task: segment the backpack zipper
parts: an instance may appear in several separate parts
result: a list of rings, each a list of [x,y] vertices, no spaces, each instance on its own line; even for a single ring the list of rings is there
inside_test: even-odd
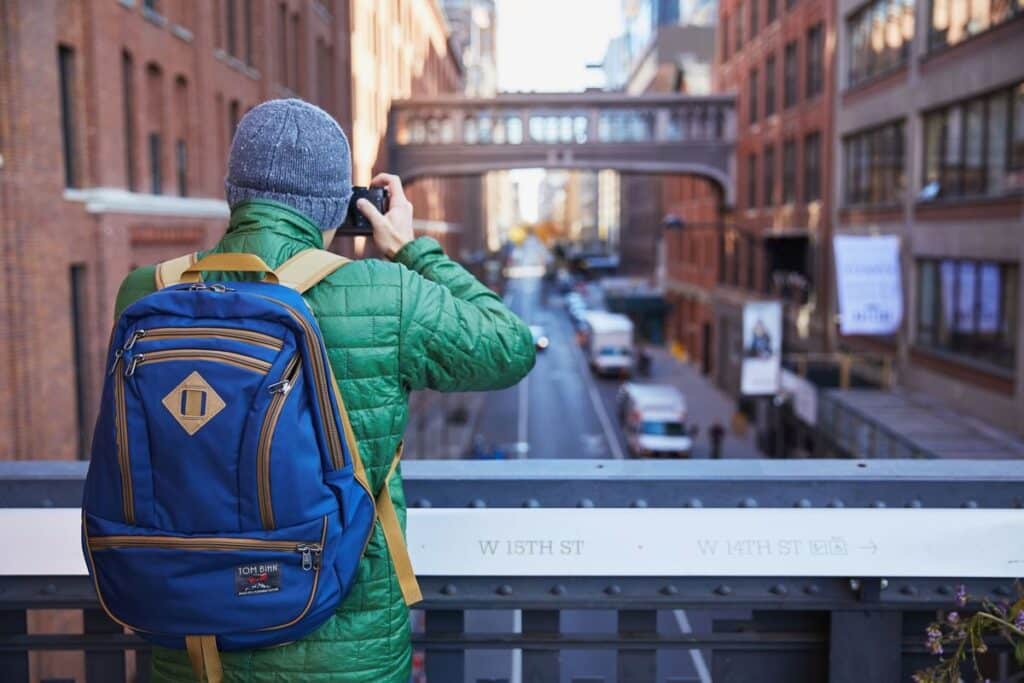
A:
[[[238,353],[216,350],[188,349],[171,349],[134,354],[124,373],[127,377],[131,377],[140,365],[156,362],[162,362],[180,360],[202,360],[226,364],[263,374],[267,374],[272,366],[270,362],[265,361]]]
[[[278,630],[289,627],[303,619],[313,605],[317,591],[323,551],[325,547],[328,524],[327,516],[323,517],[321,534],[319,542],[283,541],[268,541],[255,539],[176,537],[115,536],[90,537],[83,515],[83,530],[89,552],[88,563],[93,569],[91,573],[95,590],[102,608],[113,621],[132,630],[144,632],[148,631],[126,623],[113,614],[106,604],[99,586],[98,576],[92,554],[95,549],[99,551],[117,548],[161,547],[157,540],[171,543],[170,549],[224,551],[253,549],[285,552],[292,551],[300,553],[303,571],[313,571],[313,582],[307,602],[302,611],[287,623],[256,629],[262,631]],[[209,543],[207,549],[201,546]],[[153,543],[144,539],[154,539]]]
[[[122,501],[123,513],[126,524],[135,525],[134,510],[134,501],[130,457],[128,448],[127,420],[125,394],[125,373],[116,371],[114,389],[115,405],[115,436],[122,491]],[[114,372],[123,362],[123,355],[118,355],[112,369]]]
[[[283,374],[283,379],[273,384],[268,388],[273,394],[259,437],[257,452],[257,477],[259,506],[264,529],[273,529],[275,524],[271,500],[270,477],[270,461],[272,440],[286,399],[294,385],[301,368],[301,356],[297,353],[289,362]]]
[[[212,327],[175,328],[164,328],[142,329],[136,330],[125,346],[125,350],[130,350],[136,343],[172,339],[219,339],[243,342],[249,344],[260,346],[279,352],[283,346],[283,341],[269,335],[257,332],[230,328]]]

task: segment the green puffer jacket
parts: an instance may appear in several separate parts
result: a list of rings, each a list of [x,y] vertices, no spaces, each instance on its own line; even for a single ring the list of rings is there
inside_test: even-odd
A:
[[[535,352],[530,331],[524,323],[505,307],[501,299],[456,263],[447,258],[436,241],[422,237],[405,246],[392,261],[364,260],[349,263],[309,291],[305,297],[320,324],[335,376],[339,383],[371,486],[378,491],[407,424],[409,391],[428,388],[443,391],[493,390],[510,386],[526,375],[534,364]],[[411,673],[410,619],[378,523],[363,558],[355,585],[334,616],[312,634],[295,643],[263,650],[221,653],[225,683],[291,682],[406,683]],[[274,268],[304,248],[323,246],[321,232],[300,214],[275,202],[253,201],[235,208],[228,231],[213,251],[254,253]],[[195,681],[186,652],[157,648],[151,658],[154,683]],[[135,270],[124,280],[117,298],[117,313],[155,288],[153,265]],[[405,502],[399,469],[388,483],[404,530]],[[218,274],[218,279],[239,279],[244,274]]]

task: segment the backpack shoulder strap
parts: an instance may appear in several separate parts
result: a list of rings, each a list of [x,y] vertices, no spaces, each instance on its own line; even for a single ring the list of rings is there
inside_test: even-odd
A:
[[[193,252],[157,264],[154,271],[155,283],[157,290],[180,283],[183,273],[198,261],[198,252]]]
[[[300,252],[283,263],[275,271],[281,284],[290,287],[301,294],[307,291],[335,271],[351,261],[347,258],[326,250],[312,248]]]

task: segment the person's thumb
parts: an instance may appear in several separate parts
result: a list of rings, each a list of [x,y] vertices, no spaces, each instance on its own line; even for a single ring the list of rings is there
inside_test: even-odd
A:
[[[377,210],[373,203],[365,199],[359,199],[356,205],[358,210],[369,220],[374,229],[386,230],[389,226],[389,223],[386,217]]]

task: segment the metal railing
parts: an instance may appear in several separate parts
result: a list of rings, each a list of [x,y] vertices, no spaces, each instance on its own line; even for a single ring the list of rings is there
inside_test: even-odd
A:
[[[1024,463],[940,461],[521,461],[410,461],[403,466],[410,511],[410,540],[416,563],[423,562],[424,629],[414,634],[414,646],[425,651],[426,676],[431,683],[464,682],[468,650],[522,650],[522,681],[560,682],[561,651],[603,649],[617,653],[617,681],[656,682],[659,650],[697,648],[710,655],[714,682],[746,680],[744,672],[759,671],[759,681],[857,683],[907,680],[910,671],[933,660],[924,649],[923,626],[938,610],[952,607],[957,583],[965,583],[972,596],[999,601],[1014,595],[1013,576],[996,564],[990,576],[952,576],[945,566],[959,566],[938,547],[933,562],[886,578],[870,570],[872,559],[850,560],[851,575],[806,572],[815,563],[793,559],[791,576],[765,565],[764,572],[736,569],[727,556],[720,559],[721,573],[693,575],[682,556],[678,570],[651,574],[651,564],[608,576],[586,560],[540,574],[512,561],[506,574],[474,569],[474,560],[460,554],[450,566],[468,566],[467,571],[439,570],[432,554],[415,555],[431,519],[440,513],[458,516],[469,530],[478,516],[500,514],[523,520],[523,530],[538,520],[582,519],[593,512],[637,519],[638,514],[701,514],[708,525],[740,514],[752,522],[779,514],[799,525],[847,514],[888,514],[892,520],[912,510],[948,519],[975,514],[1006,514],[1009,532],[1024,532]],[[135,650],[144,681],[148,646],[109,620],[99,609],[87,576],[7,575],[0,575],[0,679],[13,682],[29,680],[28,651],[85,650],[86,681],[125,681],[125,650]],[[80,499],[85,463],[67,462],[0,462],[0,513],[13,508],[76,508]],[[84,609],[83,633],[28,634],[27,610]],[[692,609],[725,612],[706,629],[673,634],[658,630],[658,611]],[[521,629],[505,633],[467,633],[468,610],[521,610]],[[608,610],[616,612],[616,631],[598,634],[561,631],[564,610]],[[985,656],[993,671],[1011,670],[1006,651],[994,648]],[[913,550],[896,549],[878,560],[880,568],[912,560]],[[658,531],[668,545],[683,536],[683,529]],[[51,552],[45,539],[39,539],[37,552]],[[958,538],[948,524],[942,533]],[[709,559],[692,556],[698,567]],[[906,539],[918,532],[905,528]]]

